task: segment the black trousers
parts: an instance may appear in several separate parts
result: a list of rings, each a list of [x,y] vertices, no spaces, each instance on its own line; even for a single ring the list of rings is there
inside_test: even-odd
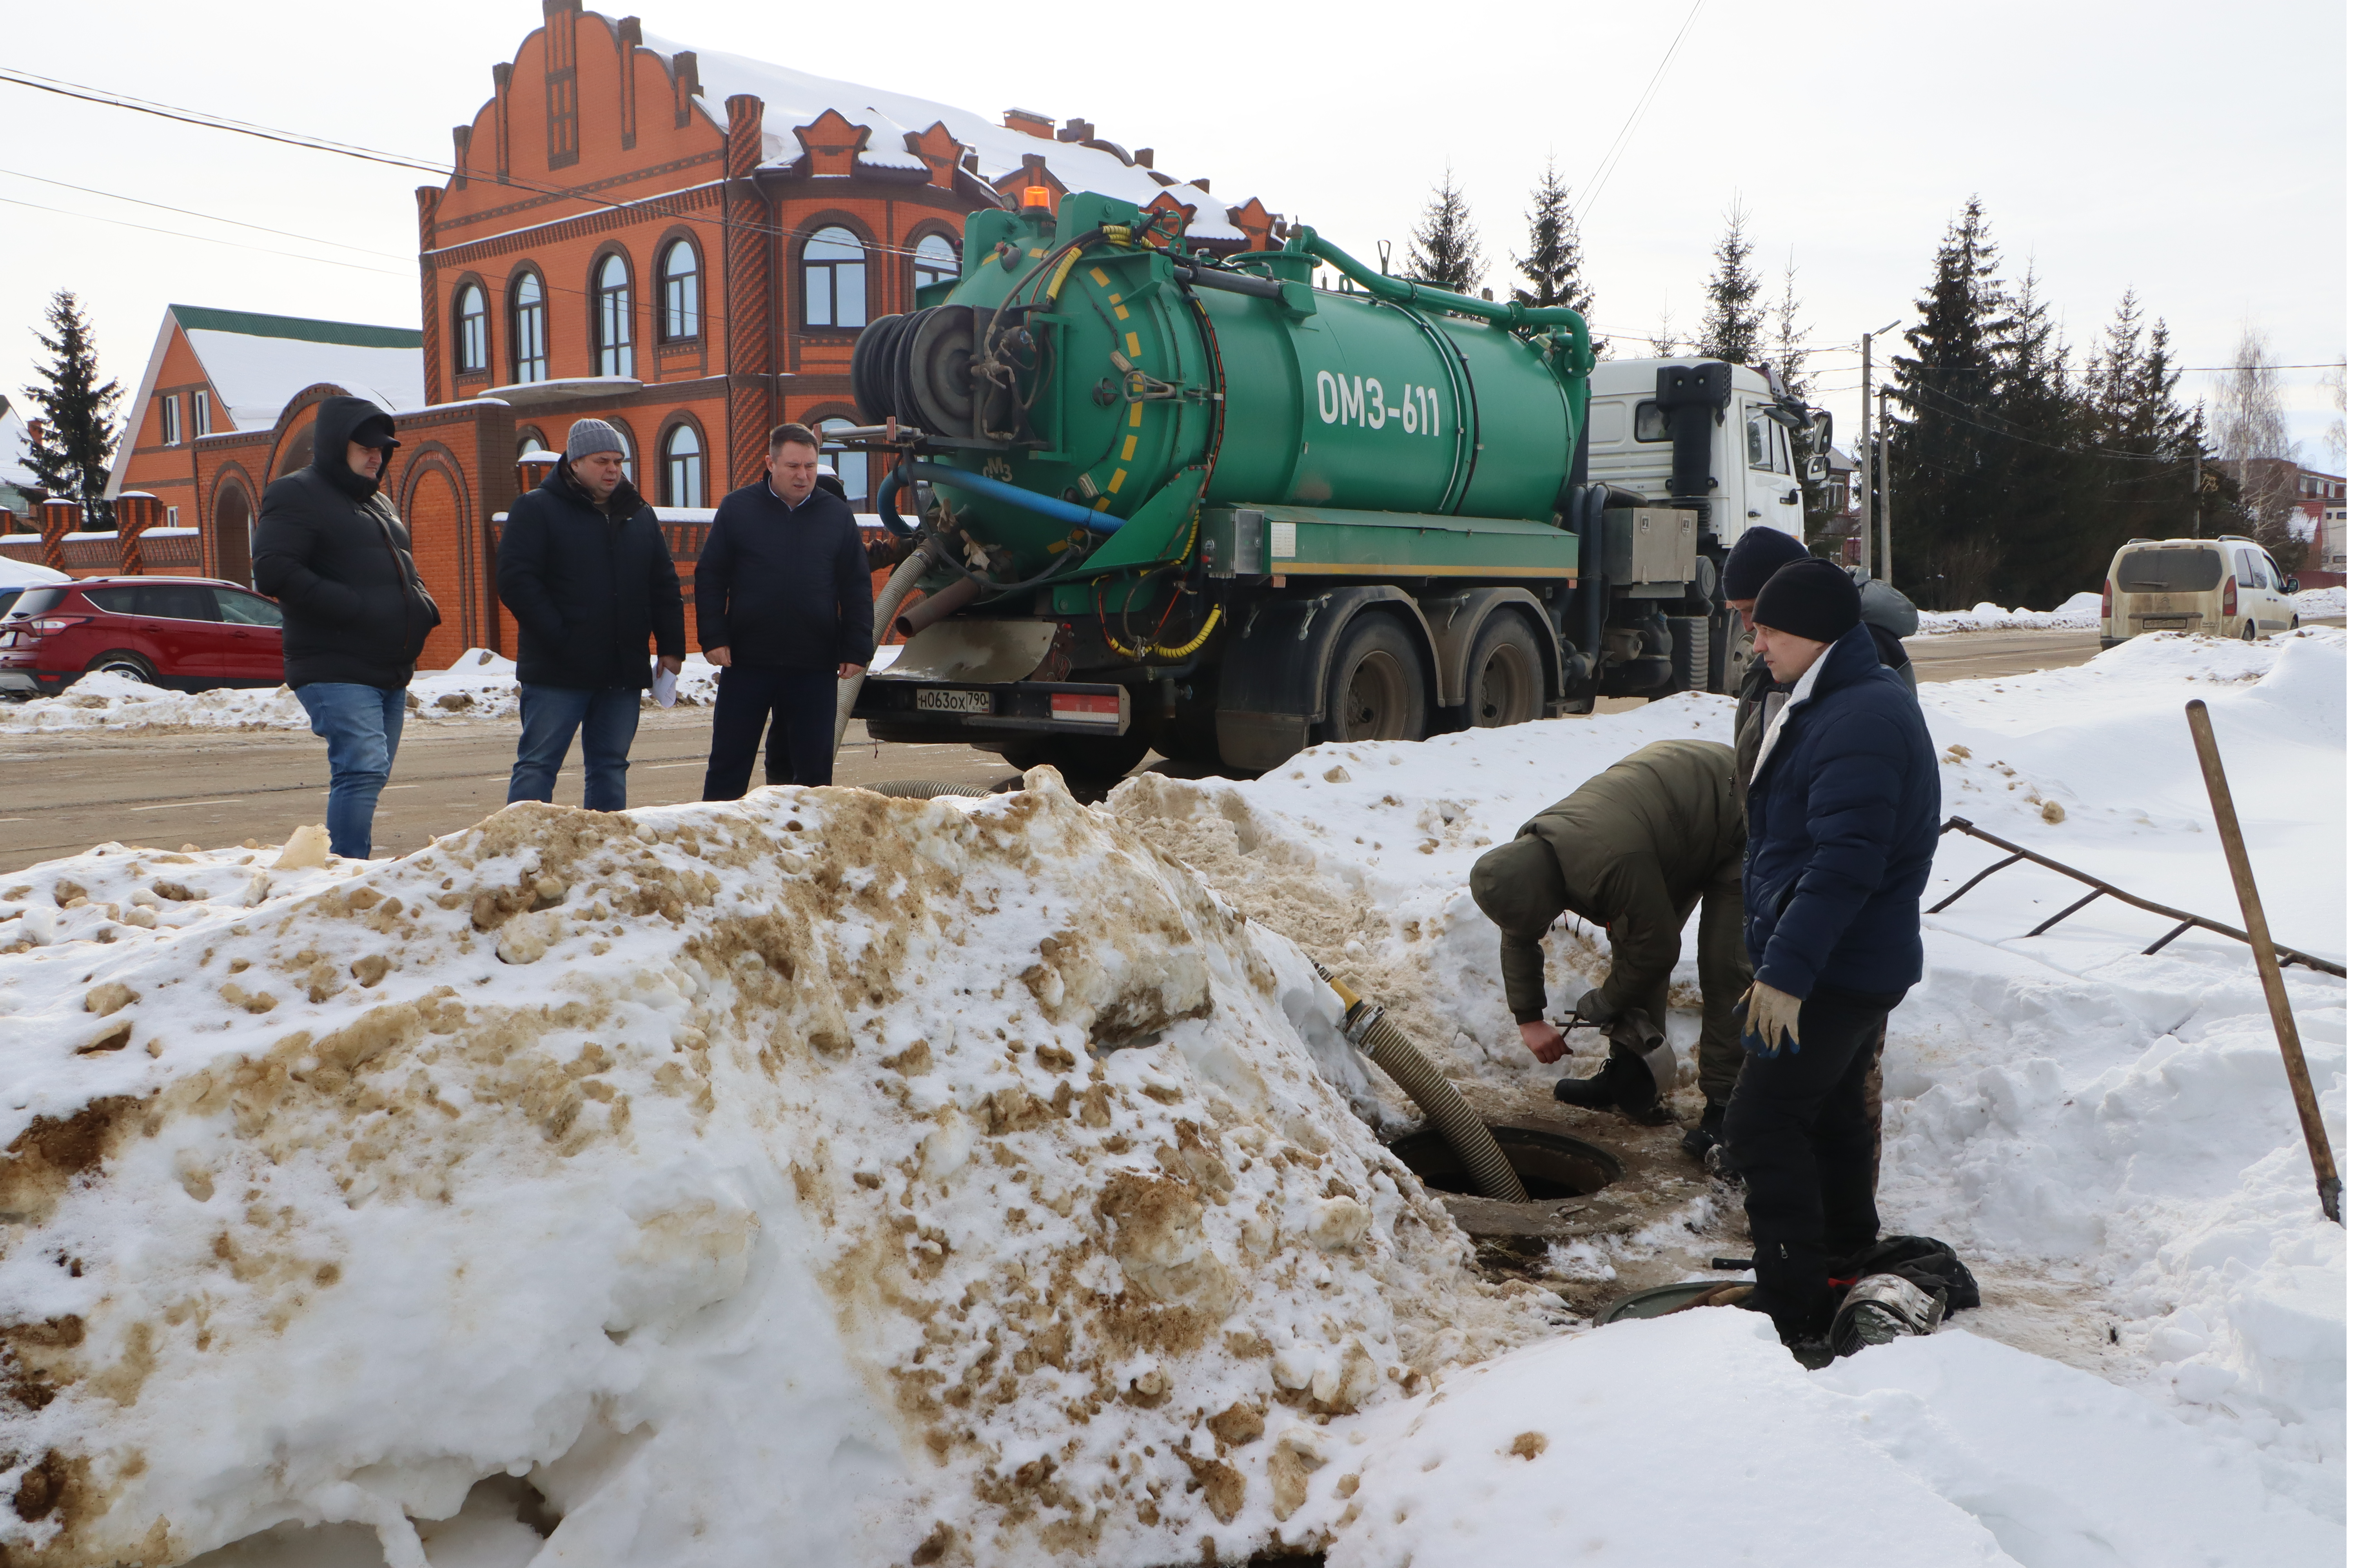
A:
[[[1724,1139],[1744,1181],[1758,1287],[1747,1305],[1771,1313],[1785,1337],[1826,1331],[1838,1301],[1829,1284],[1829,1261],[1858,1253],[1878,1238],[1879,1221],[1874,1196],[1878,1126],[1865,1092],[1887,1017],[1904,993],[1867,995],[1820,986],[1804,1001],[1798,1020],[1799,1048],[1786,1046],[1776,1057],[1745,1056],[1724,1120]]]
[[[729,666],[720,671],[709,758],[702,798],[705,800],[734,800],[745,795],[764,731],[769,731],[768,781],[813,786],[832,783],[838,681],[832,669],[812,671],[754,666]],[[790,760],[790,771],[778,766],[780,744]]]

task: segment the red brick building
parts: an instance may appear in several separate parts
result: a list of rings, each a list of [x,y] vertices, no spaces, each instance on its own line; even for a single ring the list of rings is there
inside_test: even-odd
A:
[[[199,524],[206,571],[242,581],[250,570],[246,532],[267,481],[308,461],[307,434],[315,404],[338,391],[373,397],[395,414],[402,440],[387,487],[416,536],[418,559],[448,619],[423,662],[439,665],[471,645],[513,651],[512,625],[494,600],[496,522],[516,493],[519,460],[535,448],[560,449],[572,420],[594,415],[624,432],[638,488],[664,513],[674,553],[689,571],[717,497],[762,473],[768,429],[789,418],[819,426],[856,421],[848,366],[864,323],[912,307],[917,287],[956,274],[963,217],[1043,186],[1051,199],[1085,188],[1191,213],[1191,238],[1215,249],[1266,247],[1282,226],[1256,198],[1232,207],[1210,197],[1208,181],[1159,174],[1151,149],[1124,150],[1084,122],[1008,110],[1002,119],[650,37],[634,17],[609,18],[568,0],[542,0],[544,24],[491,71],[494,93],[453,135],[455,176],[418,192],[422,326],[418,394],[357,384],[321,342],[301,387],[268,414],[198,434],[180,409],[182,450],[164,441],[163,398],[221,397],[177,351],[188,311],[173,308],[134,414],[142,429],[119,481]],[[857,453],[836,460],[855,503],[866,510],[872,479]]]

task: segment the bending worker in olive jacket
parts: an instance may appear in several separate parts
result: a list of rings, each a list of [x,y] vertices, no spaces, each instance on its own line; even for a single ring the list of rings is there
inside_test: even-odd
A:
[[[1738,1000],[1751,979],[1742,939],[1741,867],[1745,832],[1732,748],[1714,742],[1657,742],[1630,755],[1525,824],[1514,839],[1482,856],[1473,869],[1469,889],[1479,906],[1501,929],[1500,960],[1507,1001],[1529,1049],[1542,1063],[1558,1062],[1567,1048],[1558,1030],[1544,1020],[1543,935],[1564,910],[1607,931],[1612,957],[1607,977],[1575,1004],[1580,1020],[1606,1025],[1632,1008],[1664,1026],[1670,977],[1681,955],[1681,933],[1696,904],[1701,909],[1699,967],[1702,1001],[1702,1085],[1713,1104],[1727,1101],[1740,1064]],[[1593,1106],[1605,1102],[1598,1079],[1563,1079],[1555,1095],[1573,1103]]]

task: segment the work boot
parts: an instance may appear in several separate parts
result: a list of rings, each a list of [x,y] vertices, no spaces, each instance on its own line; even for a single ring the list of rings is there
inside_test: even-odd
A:
[[[1592,1110],[1612,1109],[1617,1101],[1607,1082],[1609,1075],[1606,1070],[1587,1078],[1564,1077],[1557,1081],[1553,1090],[1553,1097],[1561,1103]]]
[[[1689,1155],[1705,1164],[1711,1150],[1722,1141],[1722,1132],[1725,1106],[1721,1102],[1710,1101],[1706,1106],[1698,1126],[1686,1131],[1681,1141],[1682,1147]]]
[[[1834,1318],[1829,1340],[1836,1355],[1849,1356],[1865,1346],[1887,1343],[1900,1337],[1930,1334],[1946,1315],[1946,1299],[1942,1290],[1933,1295],[1896,1274],[1876,1274],[1861,1278],[1847,1293]]]

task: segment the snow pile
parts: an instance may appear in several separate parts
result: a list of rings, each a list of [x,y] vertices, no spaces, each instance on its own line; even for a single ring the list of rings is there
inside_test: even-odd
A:
[[[1917,636],[1989,630],[2090,630],[2099,625],[2101,596],[2098,591],[2076,593],[2052,610],[2039,611],[2023,608],[2007,609],[1991,602],[1984,602],[1967,611],[1921,611]]]
[[[2343,1531],[2268,1496],[2257,1466],[2243,1455],[2221,1454],[2146,1402],[2084,1373],[1960,1331],[1896,1343],[1807,1375],[1754,1314],[1714,1310],[1630,1324],[1525,1349],[1449,1379],[1443,1396],[1373,1412],[1327,1449],[1352,1472],[1288,1530],[1293,1540],[1331,1531],[1332,1568],[1398,1568],[1562,1561],[1565,1552],[1629,1568],[1681,1568],[1716,1551],[1738,1562],[1823,1564],[2031,1564],[2037,1568],[2342,1560]],[[1700,1451],[1728,1461],[1696,1482],[1673,1459]]]
[[[2296,611],[2300,618],[2306,620],[2320,620],[2327,618],[2343,618],[2347,613],[2347,590],[2343,585],[2301,589],[2295,597]]]
[[[1448,1364],[1505,1351],[1544,1329],[1537,1293],[1479,1284],[1460,1235],[1333,1088],[1363,1089],[1325,989],[1299,954],[1040,771],[1023,792],[981,802],[888,800],[858,789],[761,790],[744,802],[603,814],[520,805],[402,861],[279,871],[270,852],[176,855],[112,844],[36,869],[0,891],[1,1210],[0,1552],[48,1564],[172,1562],[270,1532],[214,1563],[497,1566],[541,1560],[617,1564],[806,1562],[1162,1563],[1249,1557],[1307,1502],[1327,1420],[1411,1395]]]
[[[175,692],[114,675],[100,673],[83,676],[56,696],[0,705],[0,733],[158,726],[238,729],[310,729],[309,717],[290,688],[224,688],[198,693]],[[442,671],[419,671],[408,688],[408,724],[514,718],[521,704],[514,661],[487,650],[470,648]],[[690,655],[680,674],[678,702],[685,705],[707,705],[716,700],[717,670],[699,654]]]

